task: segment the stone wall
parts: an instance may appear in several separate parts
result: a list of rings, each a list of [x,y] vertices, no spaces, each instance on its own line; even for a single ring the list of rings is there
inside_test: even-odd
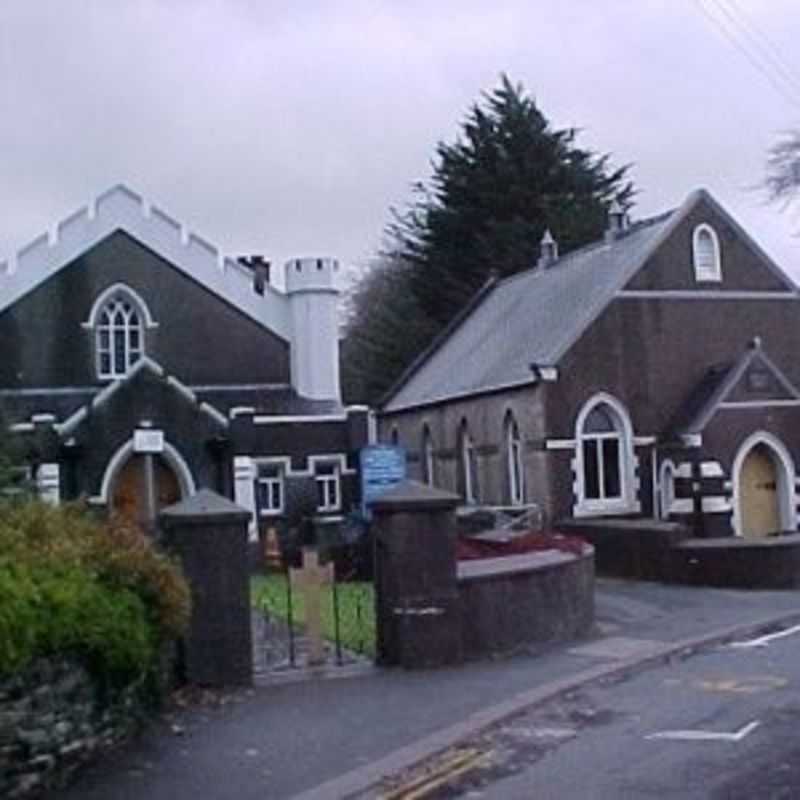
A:
[[[131,688],[113,694],[101,692],[84,668],[66,660],[43,660],[38,661],[20,674],[0,681],[0,797],[12,800],[64,785],[78,767],[100,751],[111,746],[132,732],[141,721],[145,712],[141,694]]]
[[[498,558],[459,562],[458,569],[463,654],[467,658],[477,658],[510,651],[530,644],[568,640],[589,632],[594,620],[594,550],[588,546],[582,556],[550,551]]]

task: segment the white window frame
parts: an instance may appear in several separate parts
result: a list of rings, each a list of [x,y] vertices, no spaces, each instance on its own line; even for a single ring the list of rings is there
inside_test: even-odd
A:
[[[86,329],[92,330],[94,335],[95,368],[98,378],[102,380],[114,380],[124,377],[136,363],[146,356],[146,330],[158,327],[147,306],[139,295],[124,284],[119,283],[109,287],[97,297],[90,312],[88,320],[81,325]],[[121,363],[115,356],[115,337],[118,333],[122,338],[122,352]],[[117,323],[115,318],[119,310],[124,316],[121,323]],[[103,362],[105,356],[108,360],[108,367],[104,369]],[[133,343],[134,333],[138,338],[138,344]],[[101,341],[105,336],[108,340],[106,344]],[[124,305],[129,307],[126,311]]]
[[[636,461],[633,448],[634,439],[632,426],[626,409],[616,398],[606,393],[599,393],[588,400],[578,415],[575,428],[575,444],[574,471],[575,475],[574,492],[576,500],[573,510],[574,517],[582,517],[637,513],[642,509],[637,497]],[[586,496],[586,466],[584,462],[584,442],[589,441],[602,441],[612,439],[618,440],[620,495],[611,497],[590,498]],[[587,419],[593,410],[599,406],[604,406],[615,427],[615,431],[607,433],[584,433],[584,427]],[[598,481],[602,491],[603,483],[602,447],[597,447],[598,467]]]
[[[422,434],[422,461],[424,473],[423,478],[425,483],[430,486],[435,486],[435,468],[434,447],[432,437],[429,426],[424,424]]]
[[[716,232],[708,223],[703,223],[695,227],[693,232],[692,243],[693,264],[696,282],[718,282],[722,281],[720,243]],[[710,239],[712,251],[712,263],[708,265],[700,262],[703,255],[701,241],[706,236]]]
[[[269,462],[259,466],[259,476],[257,480],[260,487],[258,498],[260,516],[274,516],[283,514],[285,509],[285,473],[283,467],[280,463]],[[277,491],[278,501],[277,505],[272,502],[275,488]],[[262,471],[272,471],[273,474],[262,475]]]
[[[314,476],[317,489],[317,512],[332,512],[341,510],[341,473],[339,464],[332,462],[316,462]],[[323,472],[319,470],[330,470],[330,472]]]
[[[522,457],[522,442],[520,437],[518,424],[512,412],[508,412],[505,423],[507,466],[507,470],[510,505],[515,506],[520,506],[524,504],[524,477]]]
[[[668,459],[662,462],[659,471],[659,506],[660,518],[663,520],[668,520],[675,500],[675,485],[676,469],[672,460]]]

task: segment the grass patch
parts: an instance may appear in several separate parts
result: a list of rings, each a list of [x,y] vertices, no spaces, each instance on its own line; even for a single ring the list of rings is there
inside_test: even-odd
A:
[[[375,606],[373,583],[368,582],[346,582],[337,584],[336,590],[338,597],[340,641],[344,649],[374,657],[376,637]],[[273,573],[265,575],[252,576],[251,581],[251,597],[253,606],[261,611],[284,621],[288,621],[289,614],[288,605],[287,579],[285,574]],[[335,625],[333,587],[327,586],[322,589],[321,605],[323,637],[331,642],[335,642]],[[305,623],[304,593],[295,589],[292,593],[292,613],[293,625],[296,630],[301,630]]]

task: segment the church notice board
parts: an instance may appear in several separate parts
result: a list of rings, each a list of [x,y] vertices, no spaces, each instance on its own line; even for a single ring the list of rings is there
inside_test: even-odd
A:
[[[369,503],[393,487],[406,479],[406,453],[404,448],[391,445],[370,445],[360,450],[360,468],[363,512],[368,518],[372,516],[368,507]]]

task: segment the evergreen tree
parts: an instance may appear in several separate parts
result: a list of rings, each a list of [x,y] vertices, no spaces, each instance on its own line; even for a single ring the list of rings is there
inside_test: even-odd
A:
[[[353,299],[354,312],[347,326],[343,372],[347,377],[355,371],[353,360],[370,369],[368,384],[359,398],[352,394],[349,399],[376,402],[378,389],[387,389],[438,331],[463,307],[493,272],[503,277],[535,265],[543,232],[549,228],[557,240],[561,254],[603,236],[607,206],[615,199],[629,207],[634,190],[627,178],[627,167],[611,169],[608,157],[578,147],[576,129],[553,130],[529,94],[503,74],[499,86],[472,107],[462,125],[461,136],[454,144],[438,144],[429,185],[417,184],[413,203],[389,225],[386,274],[365,277],[369,285],[359,288]]]

